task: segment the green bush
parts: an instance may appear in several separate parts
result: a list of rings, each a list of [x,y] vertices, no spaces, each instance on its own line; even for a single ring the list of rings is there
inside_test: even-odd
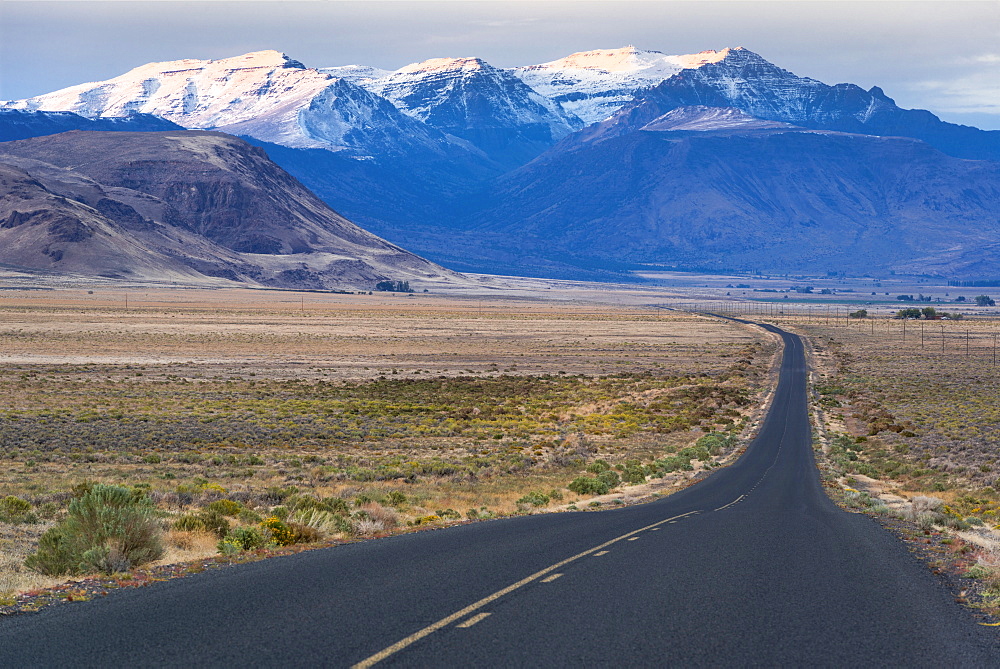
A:
[[[73,574],[91,571],[110,573],[127,570],[160,558],[164,552],[161,540],[161,528],[155,517],[155,508],[149,498],[133,489],[94,483],[89,489],[70,503],[67,518],[44,534],[37,552],[26,560],[26,566],[41,573],[51,575]]]
[[[677,471],[692,471],[693,467],[690,462],[690,458],[680,455],[674,455],[657,460],[654,464],[655,468],[664,473],[669,473]]]
[[[602,472],[610,470],[611,468],[608,462],[602,459],[599,459],[587,466],[586,471],[593,474],[598,474]]]
[[[56,525],[45,532],[40,538],[38,550],[26,558],[25,564],[27,568],[42,574],[58,576],[78,572],[80,564],[80,555],[76,552],[63,526]]]
[[[597,479],[605,483],[609,489],[616,487],[621,483],[621,478],[618,473],[611,470],[601,471],[597,476]]]
[[[597,478],[580,476],[573,480],[566,488],[580,495],[602,495],[608,493],[610,486],[604,481]]]
[[[229,533],[230,527],[230,523],[224,514],[217,510],[205,507],[198,515],[207,530],[212,532],[220,538],[224,537]]]
[[[546,506],[550,501],[550,497],[540,492],[532,491],[517,500],[516,504],[526,506],[541,507]]]
[[[262,548],[267,545],[268,540],[264,532],[255,527],[240,526],[233,529],[224,539],[220,541],[218,547],[221,552],[226,552],[221,543],[228,542],[239,546],[240,550],[254,550]]]
[[[197,515],[186,515],[179,518],[173,522],[172,527],[173,529],[181,531],[207,531],[207,528],[203,520]]]
[[[621,476],[623,481],[630,484],[640,484],[646,482],[646,473],[641,464],[628,464],[624,469]]]
[[[32,506],[28,501],[12,495],[0,498],[0,522],[5,522],[13,524],[32,523],[38,523],[38,516],[32,512]]]
[[[695,445],[696,448],[704,449],[711,455],[720,455],[724,450],[734,446],[737,441],[735,437],[721,433],[715,432],[699,438]]]
[[[390,506],[397,507],[404,505],[407,501],[406,495],[399,491],[393,490],[388,493],[386,500]]]
[[[224,516],[234,517],[239,515],[244,508],[241,503],[227,499],[221,499],[212,502],[205,507],[205,511],[218,513]]]
[[[270,541],[279,546],[285,546],[295,544],[295,533],[285,522],[274,516],[272,516],[262,521],[260,525],[270,536]]]

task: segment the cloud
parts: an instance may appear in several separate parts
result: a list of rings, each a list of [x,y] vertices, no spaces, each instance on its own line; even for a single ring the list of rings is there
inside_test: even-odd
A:
[[[935,110],[962,114],[977,113],[1000,114],[1000,81],[992,68],[988,71],[974,72],[956,78],[943,80],[927,80],[915,82],[909,86],[912,90],[920,92]]]
[[[522,27],[539,22],[539,18],[527,17],[525,18],[518,18],[495,20],[476,20],[471,22],[472,25],[481,26],[491,28],[497,28],[504,29]]]

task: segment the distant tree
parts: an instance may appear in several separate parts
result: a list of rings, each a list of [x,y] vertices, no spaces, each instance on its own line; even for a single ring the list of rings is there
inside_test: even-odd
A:
[[[938,318],[938,315],[934,307],[926,307],[921,310],[923,315],[926,320],[934,320]]]
[[[391,292],[413,292],[410,288],[408,281],[399,281],[386,280],[376,283],[376,291]]]
[[[906,308],[898,311],[895,316],[896,319],[919,319],[921,315],[921,310],[918,308]]]
[[[828,288],[825,288],[821,290],[821,294],[828,295],[833,294],[832,290]]]
[[[986,295],[979,295],[974,298],[975,302],[977,306],[995,306],[995,300],[990,297]]]
[[[903,294],[899,295],[897,295],[896,298],[899,301],[903,301],[910,302],[914,301],[914,296],[911,294],[907,295]]]
[[[964,296],[958,296],[955,301],[958,302],[964,302],[966,301],[966,297]]]
[[[859,319],[863,319],[867,318],[868,314],[866,309],[861,309],[850,313],[849,316],[850,318]]]

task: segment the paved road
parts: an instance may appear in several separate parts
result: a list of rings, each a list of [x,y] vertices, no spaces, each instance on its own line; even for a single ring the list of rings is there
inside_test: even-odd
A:
[[[804,358],[800,339],[775,329],[784,338],[786,350],[774,403],[757,439],[738,462],[685,491],[651,504],[598,513],[567,513],[501,520],[320,550],[199,575],[93,601],[0,621],[0,666],[212,666],[230,664],[257,666],[347,666],[378,661],[385,666],[749,666],[1000,666],[1000,631],[976,625],[904,546],[865,516],[841,512],[823,494],[813,460],[806,402]]]

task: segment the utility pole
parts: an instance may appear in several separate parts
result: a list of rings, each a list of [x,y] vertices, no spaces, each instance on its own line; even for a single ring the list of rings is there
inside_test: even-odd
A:
[[[924,346],[924,324],[925,323],[921,322],[921,350],[923,350]]]

